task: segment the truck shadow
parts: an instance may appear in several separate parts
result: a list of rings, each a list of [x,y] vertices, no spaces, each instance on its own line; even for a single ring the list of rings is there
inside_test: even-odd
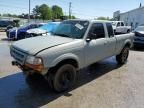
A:
[[[2,38],[1,41],[6,42],[14,42],[14,40],[6,38]]]
[[[144,52],[144,46],[136,46],[138,47],[133,47],[131,50],[135,51]]]
[[[11,41],[7,38],[2,38],[1,41]]]
[[[25,78],[22,73],[19,73],[2,78],[0,78],[0,107],[3,108],[7,107],[16,108],[34,107],[35,108],[40,107],[49,103],[57,99],[62,96],[64,96],[68,97],[72,96],[71,91],[84,85],[91,82],[91,81],[96,80],[100,77],[112,71],[113,70],[120,68],[120,67],[114,60],[108,59],[109,60],[102,61],[94,64],[84,69],[80,70],[79,74],[78,75],[78,79],[76,85],[70,90],[66,92],[58,94],[49,89],[48,85],[47,87],[47,82],[44,80],[42,76],[36,76],[30,79],[25,80]]]

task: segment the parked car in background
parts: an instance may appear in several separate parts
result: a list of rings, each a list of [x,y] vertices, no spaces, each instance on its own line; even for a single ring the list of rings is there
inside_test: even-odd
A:
[[[125,26],[124,22],[122,21],[112,21],[112,25],[115,33],[118,34],[123,34],[131,32],[131,26]]]
[[[134,46],[144,46],[144,25],[140,25],[142,26],[138,26],[134,31],[135,35],[134,40]]]
[[[18,40],[23,39],[26,37],[27,30],[40,27],[44,25],[44,23],[34,23],[32,24],[27,24],[23,26],[18,28],[14,28],[7,31],[7,35],[8,39]]]
[[[15,22],[7,20],[0,20],[0,31],[5,31],[10,28],[12,28],[16,26]]]
[[[56,28],[60,23],[61,22],[50,22],[38,28],[32,29],[27,30],[27,37],[26,35],[27,39],[29,37],[33,37],[43,35],[47,35],[55,30]]]
[[[116,56],[116,59],[119,64],[123,64],[126,63],[129,54],[129,50],[133,45],[133,38],[134,34],[133,33],[117,35],[114,35],[113,29],[111,24],[112,23],[107,21],[87,20],[82,20],[76,19],[78,20],[68,20],[64,21],[61,23],[59,25],[53,33],[49,36],[37,37],[26,39],[21,40],[14,43],[13,44],[10,48],[10,52],[11,56],[15,59],[12,61],[12,65],[15,65],[21,68],[24,73],[28,76],[34,74],[32,73],[37,73],[43,75],[46,80],[47,80],[49,84],[55,91],[60,92],[64,91],[72,87],[76,80],[77,76],[77,71],[89,65],[104,59],[112,56]]]

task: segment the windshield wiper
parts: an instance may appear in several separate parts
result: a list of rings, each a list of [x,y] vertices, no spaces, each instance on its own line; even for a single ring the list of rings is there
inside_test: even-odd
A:
[[[54,35],[56,35],[64,37],[71,37],[69,35],[63,34],[54,33]]]

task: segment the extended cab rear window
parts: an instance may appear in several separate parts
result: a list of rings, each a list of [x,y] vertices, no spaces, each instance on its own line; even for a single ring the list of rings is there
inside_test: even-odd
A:
[[[106,25],[109,37],[113,37],[114,35],[114,33],[111,23],[106,23]]]

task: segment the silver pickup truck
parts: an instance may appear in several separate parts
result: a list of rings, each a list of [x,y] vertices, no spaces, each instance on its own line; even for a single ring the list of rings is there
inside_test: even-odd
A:
[[[107,21],[87,20],[69,20],[62,22],[52,34],[52,35],[45,36],[41,37],[35,37],[18,41],[13,44],[10,49],[11,56],[13,57],[15,61],[11,61],[13,65],[16,65],[22,69],[22,71],[28,75],[30,75],[33,73],[38,73],[44,76],[47,80],[49,84],[55,91],[60,92],[64,91],[71,87],[76,81],[76,79],[77,71],[89,65],[104,59],[112,56],[116,56],[116,59],[119,64],[124,64],[127,60],[129,53],[129,48],[131,48],[133,44],[133,38],[134,34],[133,33],[118,35],[114,35],[113,29],[111,24],[112,23]]]

